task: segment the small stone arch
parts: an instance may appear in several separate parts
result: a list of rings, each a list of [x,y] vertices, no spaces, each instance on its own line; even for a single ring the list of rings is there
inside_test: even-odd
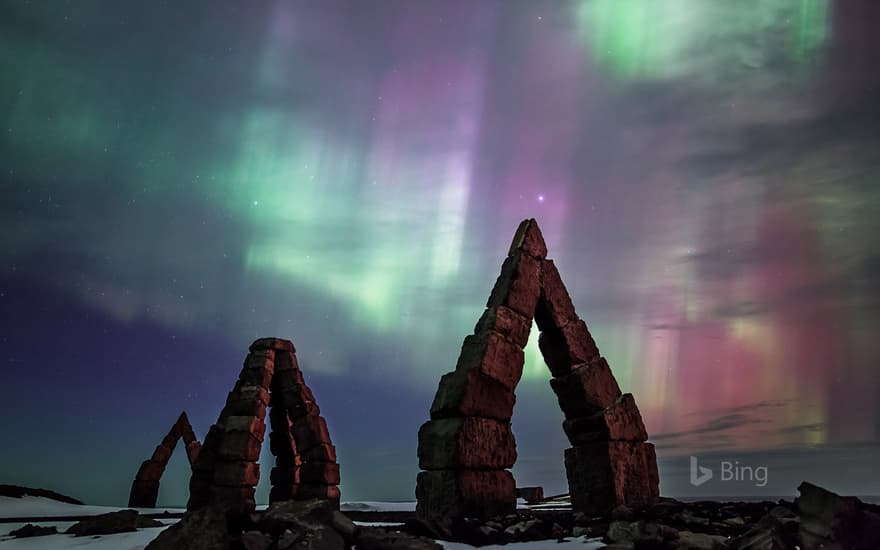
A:
[[[182,412],[168,433],[156,448],[150,459],[144,461],[140,467],[132,484],[129,501],[129,507],[152,508],[156,506],[158,496],[160,480],[177,443],[179,439],[183,439],[189,464],[192,467],[200,451],[200,444],[193,431],[185,412]]]
[[[266,429],[266,418],[268,409],[270,449],[276,460],[270,474],[271,487],[270,502],[319,498],[331,500],[338,506],[340,473],[327,425],[298,365],[293,342],[276,338],[261,338],[252,344],[239,377],[228,397],[216,423],[210,427],[193,469],[190,485],[190,497],[187,508],[191,510],[210,505],[216,505],[232,512],[251,513],[255,508],[254,492],[260,476],[259,458]]]
[[[565,417],[563,427],[572,447],[566,450],[564,460],[573,509],[590,514],[601,514],[620,504],[635,506],[652,503],[659,497],[659,483],[654,446],[646,441],[648,436],[632,394],[622,394],[606,360],[602,357],[585,323],[578,317],[553,260],[547,259],[547,249],[535,219],[521,221],[486,307],[472,334],[465,338],[455,370],[442,376],[430,412],[431,419],[420,427],[418,438],[419,469],[416,492],[418,517],[431,522],[443,522],[464,517],[487,517],[514,512],[516,504],[515,483],[510,470],[517,458],[514,436],[510,425],[515,399],[514,390],[522,375],[524,354],[533,318],[540,331],[539,347],[552,376],[550,383]]]

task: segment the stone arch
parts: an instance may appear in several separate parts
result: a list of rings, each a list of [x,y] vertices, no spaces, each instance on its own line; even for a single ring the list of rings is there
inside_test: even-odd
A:
[[[259,458],[266,429],[265,419],[268,411],[270,430],[270,449],[276,461],[270,475],[271,485],[270,502],[294,499],[324,498],[338,502],[340,497],[338,486],[340,480],[335,448],[332,444],[326,423],[297,363],[294,346],[291,341],[275,338],[261,338],[252,343],[238,380],[230,393],[216,423],[210,427],[194,466],[190,484],[190,498],[187,506],[190,510],[209,505],[216,505],[234,512],[249,513],[255,510],[254,491],[260,477]]]
[[[200,451],[200,445],[188,420],[186,413],[182,412],[168,433],[156,448],[150,459],[144,461],[140,467],[132,484],[129,501],[129,507],[151,508],[156,506],[161,478],[179,439],[183,439],[189,464],[192,467]]]
[[[573,509],[590,514],[603,513],[620,504],[635,506],[652,503],[659,497],[656,457],[632,394],[622,394],[606,360],[602,357],[585,323],[579,318],[553,261],[547,258],[547,249],[535,219],[521,222],[484,311],[472,334],[465,338],[455,370],[442,376],[430,412],[431,419],[420,427],[418,441],[419,472],[416,491],[418,517],[428,521],[448,521],[463,517],[487,517],[515,511],[515,483],[510,470],[516,459],[516,444],[510,424],[515,400],[514,390],[523,372],[524,354],[533,318],[540,331],[539,347],[552,376],[550,383],[565,417],[563,427],[572,447],[565,450],[565,465]]]

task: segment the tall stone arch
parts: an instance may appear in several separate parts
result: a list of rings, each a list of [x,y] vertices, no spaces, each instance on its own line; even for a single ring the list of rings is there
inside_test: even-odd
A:
[[[275,338],[261,338],[252,344],[238,379],[229,395],[216,423],[210,427],[193,469],[190,485],[190,497],[187,508],[191,510],[210,505],[216,505],[232,512],[249,513],[255,509],[254,491],[260,476],[259,458],[266,430],[266,418],[268,409],[270,449],[276,461],[270,473],[271,487],[270,502],[285,500],[320,498],[332,500],[338,505],[340,476],[335,449],[331,441],[326,423],[297,363],[294,346],[291,341]]]
[[[129,507],[151,508],[156,506],[158,496],[160,480],[177,443],[179,439],[183,439],[189,464],[192,467],[200,451],[200,445],[188,420],[186,413],[182,412],[160,444],[156,448],[151,457],[142,463],[132,484],[129,501]]]
[[[533,318],[540,331],[539,347],[552,376],[550,382],[565,418],[562,426],[572,446],[566,450],[564,460],[573,509],[590,514],[603,513],[620,504],[635,506],[652,503],[659,497],[659,482],[653,445],[646,442],[648,436],[632,394],[622,394],[606,360],[602,357],[585,323],[579,318],[553,261],[547,258],[547,248],[535,219],[521,221],[483,314],[471,335],[465,338],[455,370],[442,376],[430,412],[431,419],[420,427],[418,441],[419,472],[416,491],[418,516],[426,521],[446,521],[464,517],[487,517],[515,511],[515,483],[510,470],[516,459],[516,445],[510,422],[515,401],[514,390],[523,372],[524,354]]]

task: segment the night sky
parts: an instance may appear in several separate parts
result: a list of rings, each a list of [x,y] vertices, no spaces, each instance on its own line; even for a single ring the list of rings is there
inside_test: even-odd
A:
[[[125,504],[135,471],[184,409],[200,439],[216,419],[253,339],[264,336],[290,338],[338,447],[344,499],[414,499],[417,436],[442,374],[453,369],[464,337],[474,329],[519,220],[536,217],[573,300],[624,390],[634,393],[659,455],[662,493],[673,496],[791,495],[803,478],[843,493],[880,494],[880,321],[880,32],[880,4],[870,0],[648,0],[518,1],[35,2],[3,0],[0,11],[0,482],[45,487],[94,503]],[[514,420],[520,458],[514,471],[519,485],[543,485],[548,494],[565,492],[562,419],[532,332]],[[686,482],[690,454],[710,466],[723,459],[770,470],[766,487],[716,480],[696,489]],[[187,499],[187,464],[179,446],[161,485],[160,503],[181,504]],[[265,478],[257,500],[268,499]]]

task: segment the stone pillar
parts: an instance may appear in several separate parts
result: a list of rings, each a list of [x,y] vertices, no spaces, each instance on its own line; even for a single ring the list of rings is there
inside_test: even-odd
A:
[[[191,467],[199,450],[199,444],[184,412],[182,412],[173,426],[149,459],[143,462],[137,473],[132,485],[129,502],[129,507],[151,508],[156,506],[161,478],[178,440],[183,437],[186,445],[188,457]]]

